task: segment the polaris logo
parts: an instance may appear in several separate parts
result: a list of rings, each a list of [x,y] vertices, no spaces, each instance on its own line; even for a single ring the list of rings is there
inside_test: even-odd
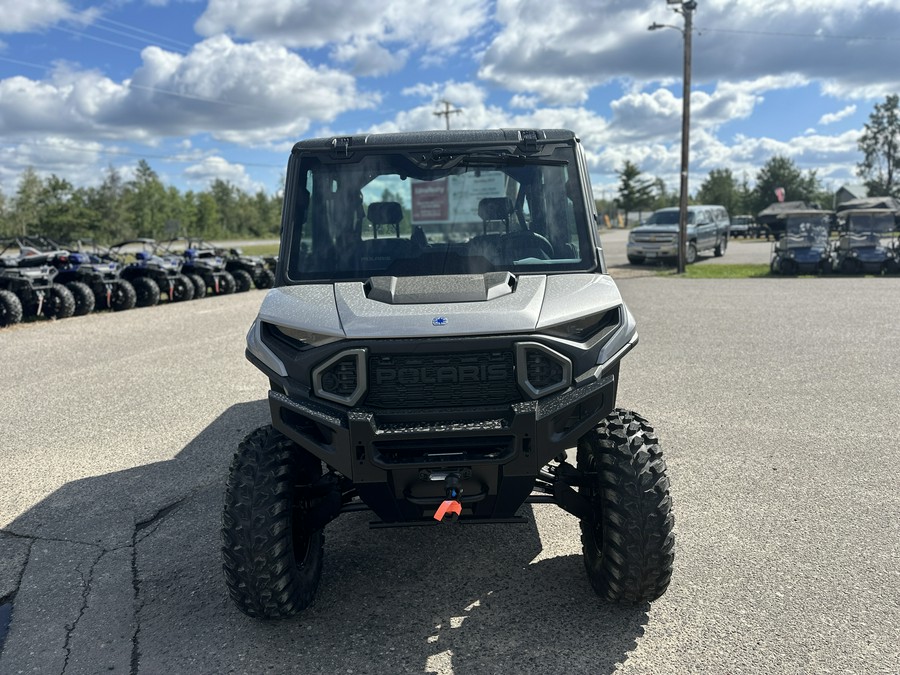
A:
[[[512,377],[509,367],[503,364],[486,364],[476,365],[454,365],[391,368],[381,367],[375,368],[375,381],[377,385],[385,385],[398,384],[403,385],[469,383],[506,381]]]
[[[441,316],[433,318],[432,323],[433,326],[444,326],[448,324],[448,320],[445,316]]]

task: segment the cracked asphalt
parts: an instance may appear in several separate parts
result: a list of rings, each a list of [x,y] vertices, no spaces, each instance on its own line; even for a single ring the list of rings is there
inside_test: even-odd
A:
[[[690,280],[641,276],[619,280],[623,294],[637,319],[642,343],[623,363],[618,404],[638,410],[656,425],[669,466],[676,513],[676,567],[670,591],[652,606],[610,607],[595,600],[582,568],[577,520],[552,505],[524,507],[527,525],[369,530],[367,514],[345,514],[326,529],[326,566],[316,602],[297,620],[269,623],[250,620],[234,610],[223,587],[218,548],[222,494],[228,465],[238,440],[267,420],[266,381],[243,357],[244,336],[264,294],[258,291],[182,304],[32,324],[0,331],[0,358],[5,365],[0,418],[0,596],[1,673],[473,673],[603,672],[794,673],[801,672],[896,673],[900,667],[900,511],[896,382],[900,367],[900,279],[808,279]]]

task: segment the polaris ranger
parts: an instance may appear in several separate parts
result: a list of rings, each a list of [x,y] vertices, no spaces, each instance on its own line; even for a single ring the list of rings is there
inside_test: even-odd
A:
[[[636,412],[615,408],[620,361],[638,342],[635,323],[605,265],[597,233],[597,220],[584,154],[577,136],[567,130],[493,130],[380,134],[306,140],[295,144],[288,164],[276,287],[268,292],[247,337],[247,358],[268,377],[271,423],[252,432],[239,445],[227,480],[222,531],[224,579],[239,610],[256,618],[294,616],[312,601],[322,572],[324,527],[341,513],[370,509],[376,526],[523,522],[519,509],[525,503],[554,503],[580,519],[585,569],[595,592],[608,601],[636,603],[657,599],[668,587],[673,563],[673,518],[666,467],[654,427]]]

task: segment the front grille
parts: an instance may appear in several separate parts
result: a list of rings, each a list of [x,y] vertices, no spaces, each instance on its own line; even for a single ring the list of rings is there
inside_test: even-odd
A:
[[[644,234],[633,234],[633,241],[637,243],[673,243],[675,240],[675,235],[660,234],[656,235]]]
[[[369,391],[366,401],[367,406],[388,409],[484,406],[508,404],[522,399],[516,383],[513,351],[493,351],[476,353],[393,355],[372,355],[369,359]]]

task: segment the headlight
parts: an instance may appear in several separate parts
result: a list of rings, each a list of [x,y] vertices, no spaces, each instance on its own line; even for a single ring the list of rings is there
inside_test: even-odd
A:
[[[341,340],[342,338],[329,335],[320,334],[293,328],[267,323],[267,327],[276,335],[285,339],[294,344],[294,346],[301,349],[309,347],[320,347]]]
[[[551,326],[543,330],[549,335],[560,338],[580,342],[585,342],[599,335],[601,339],[606,337],[619,325],[620,319],[619,307],[616,307],[607,311],[580,318],[576,320]]]

